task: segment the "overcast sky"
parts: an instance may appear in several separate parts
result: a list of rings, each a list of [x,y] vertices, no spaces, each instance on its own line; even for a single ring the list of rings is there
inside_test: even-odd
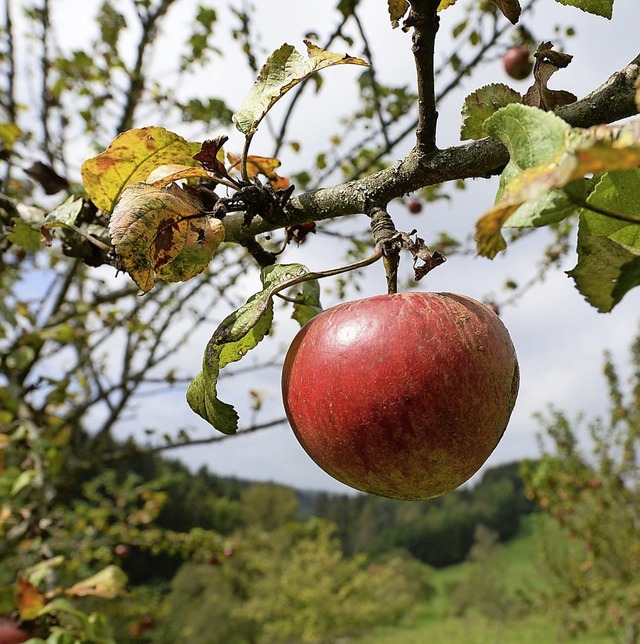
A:
[[[625,369],[628,348],[638,329],[638,291],[632,291],[611,314],[599,314],[585,302],[564,272],[575,266],[575,255],[568,256],[565,266],[500,313],[518,351],[522,375],[520,394],[509,428],[487,465],[493,465],[537,454],[536,433],[539,428],[531,416],[551,403],[573,415],[584,410],[589,416],[605,412],[607,399],[601,370],[604,349],[608,349]],[[575,56],[569,69],[554,76],[550,86],[568,90],[581,97],[636,56],[640,10],[637,0],[617,0],[612,22],[543,0],[527,24],[539,40],[555,40],[554,24],[575,24],[578,36],[568,41],[567,51]],[[349,489],[324,474],[301,449],[286,426],[205,446],[183,448],[168,453],[194,467],[205,465],[214,473],[258,480],[270,480],[305,488],[345,492]],[[422,290],[462,292],[483,301],[487,297],[506,298],[502,285],[509,276],[524,284],[534,273],[549,236],[541,230],[494,260],[454,257],[420,284]],[[323,72],[327,90],[315,98],[310,92],[292,126],[303,146],[301,155],[283,155],[283,175],[305,166],[323,148],[337,121],[353,103],[359,69],[346,67]],[[439,202],[425,209],[420,218],[411,217],[401,205],[391,207],[398,229],[416,229],[429,242],[442,228],[469,235],[477,218],[491,206],[496,191],[496,180],[475,180],[450,202]],[[303,50],[302,38],[311,30],[321,34],[320,43],[336,24],[330,7],[336,3],[312,3],[295,0],[257,2],[264,51],[271,51],[287,41]],[[372,50],[381,83],[414,82],[409,35],[389,28],[384,0],[364,0],[364,16],[372,38]],[[464,95],[489,82],[507,82],[523,93],[530,83],[508,80],[498,59],[482,68],[440,107],[438,144],[443,147],[459,143],[460,109]],[[210,432],[209,426],[190,411],[182,394],[141,403],[137,408],[139,419],[122,427],[122,433],[156,425],[163,431],[189,424],[204,436]],[[246,407],[248,387],[267,390],[268,417],[281,415],[277,368],[224,386],[223,400]],[[217,60],[206,82],[214,82],[233,107],[237,107],[253,81],[245,69]],[[282,261],[302,261],[312,269],[328,268],[342,262],[342,249],[319,235],[299,250],[293,249]],[[201,330],[180,357],[182,373],[194,373],[198,368],[204,346],[213,329]],[[278,333],[255,350],[269,357],[292,339],[296,329],[284,314],[277,318]],[[362,295],[385,292],[384,275],[379,265],[367,269]],[[454,7],[443,14],[439,40],[446,45],[451,28],[461,17]],[[77,0],[54,3],[61,17],[78,10]],[[154,64],[161,70],[173,62],[170,48]],[[181,12],[174,11],[172,26],[182,30]],[[412,147],[411,139],[397,153],[398,158]],[[220,8],[220,20],[229,20],[229,10]],[[323,298],[324,306],[336,302],[328,292]],[[262,154],[259,135],[252,150]],[[81,38],[82,30],[74,29],[72,38]],[[226,39],[224,23],[216,31]],[[220,320],[232,311],[221,308]],[[237,47],[230,41],[222,41],[224,46]],[[243,417],[240,424],[247,424],[251,418]],[[361,56],[357,48],[348,53]]]

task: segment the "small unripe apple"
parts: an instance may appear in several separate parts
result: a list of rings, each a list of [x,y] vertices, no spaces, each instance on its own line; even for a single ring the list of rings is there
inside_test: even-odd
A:
[[[479,470],[501,439],[514,406],[519,386],[519,368],[514,348],[503,322],[486,306],[464,295],[413,292],[378,296],[338,305],[316,316],[301,329],[288,350],[283,368],[282,385],[284,406],[294,434],[310,457],[326,472],[343,483],[361,491],[395,499],[426,499],[443,495],[460,486]]]
[[[522,80],[528,77],[532,70],[533,64],[531,59],[529,47],[523,44],[509,49],[503,56],[503,65],[506,72],[509,76],[517,80]]]

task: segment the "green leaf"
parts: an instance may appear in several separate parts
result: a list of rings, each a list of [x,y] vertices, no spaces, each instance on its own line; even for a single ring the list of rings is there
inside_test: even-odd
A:
[[[515,210],[504,223],[504,227],[520,228],[525,227],[539,227],[556,223],[578,212],[577,205],[561,190],[550,190],[539,197],[524,203]]]
[[[555,0],[563,5],[576,7],[584,11],[610,19],[612,18],[613,4],[614,0]]]
[[[105,151],[99,155],[87,160],[82,164],[81,173],[84,186],[89,198],[102,210],[108,213],[112,212],[122,193],[129,184],[146,180],[152,171],[163,164],[198,165],[192,157],[201,149],[201,144],[188,142],[180,136],[161,127],[145,127],[124,132],[114,139]]]
[[[507,147],[511,159],[519,169],[529,168],[545,161],[554,154],[564,142],[565,135],[571,128],[567,123],[552,113],[540,109],[519,104],[511,104],[499,110],[484,122],[484,127],[488,134],[501,142]]]
[[[12,150],[15,143],[22,134],[20,127],[14,123],[4,122],[0,122],[0,142],[5,149]]]
[[[587,210],[581,216],[578,234],[578,264],[567,274],[573,278],[579,291],[583,294],[589,303],[601,312],[610,312],[629,290],[640,284],[640,224],[625,222]]]
[[[640,119],[618,126],[598,126],[588,129],[566,129],[561,146],[554,151],[553,147],[560,128],[548,129],[551,144],[538,140],[546,134],[544,129],[534,138],[508,123],[509,134],[505,135],[505,129],[495,132],[497,138],[503,136],[515,162],[524,170],[514,173],[512,165],[509,171],[509,181],[499,189],[497,204],[476,223],[476,236],[479,254],[490,257],[507,247],[499,230],[522,203],[537,199],[551,190],[564,188],[588,175],[611,171],[633,169],[640,165]],[[498,112],[485,123],[488,130],[492,127],[491,122],[503,113],[518,111],[541,112],[535,108],[511,105]],[[531,161],[532,165],[521,165]]]
[[[35,252],[40,249],[41,243],[41,236],[39,230],[33,228],[27,223],[21,219],[17,218],[12,218],[12,231],[7,235],[7,239],[12,243],[24,249],[28,252]]]
[[[35,470],[25,470],[20,473],[15,480],[12,486],[10,494],[13,497],[17,496],[21,491],[30,485],[35,478],[36,474]]]
[[[603,175],[592,192],[587,199],[587,203],[597,211],[607,211],[640,223],[640,169],[610,172]]]
[[[39,612],[37,616],[54,615],[60,613],[64,613],[75,617],[86,625],[89,616],[77,608],[68,600],[62,597],[58,597],[47,603]]]
[[[238,415],[233,406],[218,400],[216,388],[219,371],[231,362],[238,361],[259,343],[270,329],[273,319],[273,297],[276,292],[285,288],[288,282],[295,281],[308,273],[308,269],[299,264],[269,266],[261,270],[263,290],[254,295],[239,309],[226,318],[218,327],[206,347],[201,371],[191,384],[187,393],[187,400],[192,409],[215,428],[225,434],[234,434],[237,430]]]
[[[250,138],[254,134],[260,122],[275,103],[291,89],[312,74],[327,67],[340,64],[352,64],[370,66],[366,61],[344,54],[339,54],[326,51],[305,40],[308,58],[301,55],[293,46],[285,44],[271,54],[261,70],[259,76],[239,110],[233,116],[233,120],[238,130]]]
[[[23,571],[23,577],[29,580],[32,585],[37,587],[45,580],[47,576],[51,574],[52,569],[61,565],[64,563],[64,556],[60,555],[39,562]]]
[[[477,140],[489,136],[483,126],[485,121],[499,109],[513,103],[522,103],[522,96],[517,92],[505,84],[497,83],[482,87],[466,97],[463,105],[462,112],[463,121],[461,129],[461,140],[473,139]]]
[[[49,230],[58,227],[73,227],[82,208],[83,203],[82,199],[77,199],[71,196],[62,204],[48,214],[43,223],[41,229]]]
[[[317,280],[310,280],[303,282],[301,292],[295,298],[294,309],[292,318],[298,322],[301,327],[323,310],[320,301],[320,295],[321,291],[319,281]]]
[[[19,346],[8,354],[6,358],[6,364],[11,369],[20,370],[26,368],[32,364],[36,356],[35,349],[31,346]]]

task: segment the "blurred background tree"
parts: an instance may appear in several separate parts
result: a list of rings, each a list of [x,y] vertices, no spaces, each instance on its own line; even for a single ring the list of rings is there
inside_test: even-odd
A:
[[[553,408],[538,417],[544,428],[544,455],[540,461],[523,463],[522,472],[528,495],[551,520],[542,533],[541,545],[548,574],[553,602],[564,615],[566,630],[571,633],[589,630],[600,624],[608,624],[627,643],[637,642],[640,635],[640,470],[640,335],[631,346],[632,375],[628,388],[621,383],[616,367],[608,356],[604,368],[610,402],[609,417],[595,419],[587,425],[593,442],[587,451],[578,444],[577,433],[582,419],[570,420],[563,412]]]

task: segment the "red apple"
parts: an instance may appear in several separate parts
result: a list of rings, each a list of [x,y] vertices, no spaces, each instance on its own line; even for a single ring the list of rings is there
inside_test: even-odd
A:
[[[503,62],[504,68],[509,76],[517,80],[522,80],[528,77],[532,70],[533,64],[531,59],[529,47],[523,44],[509,49],[503,56]]]
[[[285,411],[295,435],[310,457],[330,475],[349,486],[365,492],[396,499],[426,499],[446,494],[468,480],[489,457],[504,433],[516,399],[519,385],[519,368],[514,348],[503,322],[488,307],[468,297],[454,294],[414,292],[377,296],[335,306],[312,319],[299,332],[288,351],[283,368],[282,386]]]
[[[19,644],[28,640],[30,636],[27,632],[20,628],[16,622],[11,619],[3,617],[0,617],[0,644]]]

